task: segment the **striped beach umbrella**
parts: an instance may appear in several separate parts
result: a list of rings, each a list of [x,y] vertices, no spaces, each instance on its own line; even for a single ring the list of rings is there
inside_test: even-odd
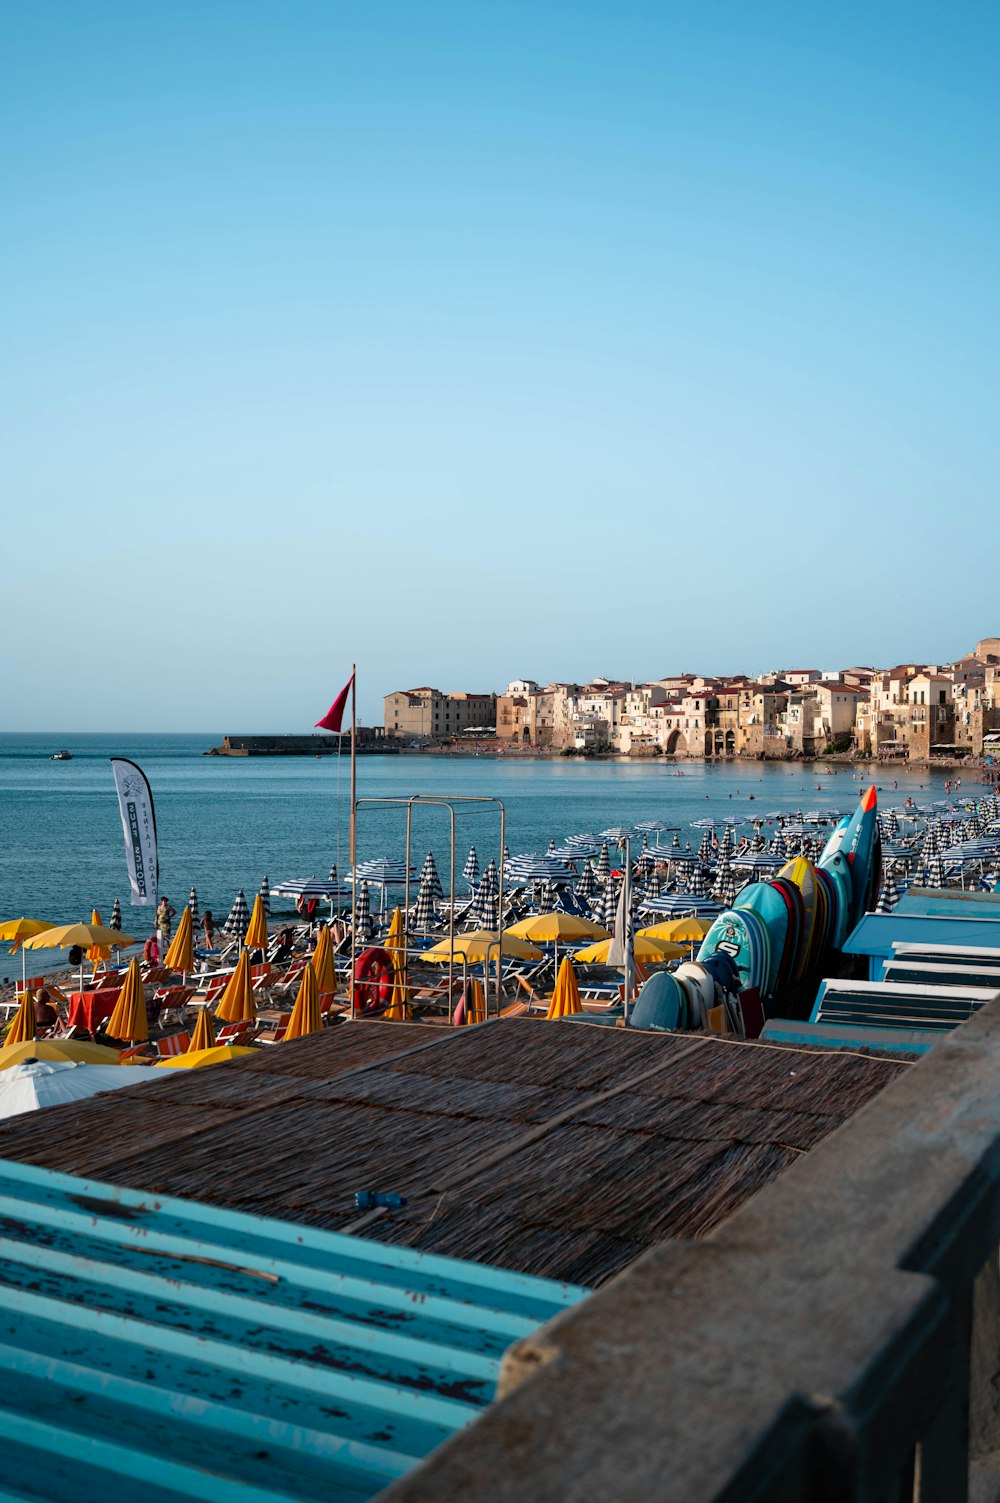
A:
[[[937,888],[943,888],[945,884],[945,876],[944,865],[939,851],[935,850],[927,866],[927,882],[930,887]]]
[[[471,891],[475,892],[480,880],[480,871],[478,857],[474,844],[470,849],[462,874]]]
[[[613,880],[609,879],[604,885],[594,911],[594,920],[606,929],[613,931],[617,913],[618,896]]]
[[[242,941],[249,927],[250,915],[244,893],[241,888],[237,894],[231,910],[223,926],[223,932]]]
[[[367,881],[362,879],[357,889],[354,911],[354,928],[355,944],[367,942],[372,937],[373,928],[369,890]]]
[[[705,868],[699,864],[695,864],[688,885],[688,893],[692,896],[700,898],[708,898],[708,886],[706,881]]]
[[[536,886],[535,895],[535,903],[541,913],[550,912],[555,908],[557,895],[551,881],[547,880]]]
[[[423,866],[420,877],[421,888],[426,884],[429,888],[433,900],[441,899],[444,895],[434,856],[432,851],[428,851]]]
[[[713,848],[712,835],[710,831],[706,830],[703,835],[697,853],[698,859],[703,863],[711,862],[713,855]]]
[[[111,915],[109,923],[109,927],[116,930],[121,931],[122,925],[120,901],[116,898],[114,901]]]
[[[193,932],[197,930],[199,922],[199,901],[196,889],[193,885],[190,891],[186,906],[191,910]]]
[[[900,890],[893,870],[890,866],[886,871],[875,911],[881,914],[886,914],[893,910],[900,897]]]
[[[722,908],[731,908],[737,894],[738,886],[735,877],[731,868],[727,867],[714,889],[713,895]]]
[[[673,833],[672,844],[672,849],[680,849],[680,839],[679,832],[675,830]]]
[[[594,872],[597,881],[602,884],[607,883],[610,876],[611,868],[609,853],[607,843],[602,843],[600,854]]]
[[[525,886],[548,880],[557,883],[564,883],[570,880],[572,874],[562,860],[544,855],[535,855],[528,853],[513,856],[504,863],[504,883],[513,886]],[[496,875],[495,864],[491,864]]]
[[[415,928],[419,931],[424,932],[433,927],[436,921],[435,898],[430,882],[422,878],[420,884],[414,909],[413,922]]]
[[[496,863],[492,860],[485,870],[474,907],[476,924],[481,928],[493,931],[499,929],[499,880]]]
[[[259,890],[259,895],[265,914],[270,915],[270,888],[268,876],[265,874],[261,882]]]
[[[336,883],[338,879],[338,869],[336,863],[332,863],[330,867],[328,876],[331,883]]]
[[[583,870],[575,886],[576,895],[585,902],[589,900],[597,890],[598,885],[592,867],[589,862],[584,865]]]

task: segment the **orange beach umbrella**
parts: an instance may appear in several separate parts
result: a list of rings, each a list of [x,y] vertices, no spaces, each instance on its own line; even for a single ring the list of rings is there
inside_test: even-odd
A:
[[[199,1013],[187,1052],[199,1052],[211,1048],[215,1045],[215,1035],[211,1012],[204,1006]]]
[[[3,1045],[4,1049],[36,1039],[36,1023],[33,993],[25,988],[19,1008],[7,1032]]]
[[[138,959],[133,957],[114,1009],[107,1023],[106,1032],[111,1038],[134,1043],[145,1042],[149,1037],[148,1022],[142,978]]]
[[[571,960],[567,955],[562,961],[547,1013],[547,1019],[557,1019],[582,1011],[576,974]]]
[[[227,1022],[256,1021],[256,1005],[252,989],[250,958],[250,952],[245,948],[241,953],[237,966],[223,993],[216,1011],[216,1017]]]
[[[243,942],[247,948],[260,950],[266,952],[268,941],[267,916],[261,895],[258,893],[255,899],[248,929]]]
[[[329,928],[323,923],[319,930],[316,947],[307,969],[311,969],[315,976],[318,997],[332,996],[336,989],[336,978],[333,951]]]
[[[185,973],[194,970],[193,935],[193,916],[190,908],[186,905],[182,908],[177,930],[163,959],[163,964],[174,971]]]
[[[320,1011],[318,986],[315,974],[311,966],[306,966],[285,1034],[286,1039],[299,1038],[322,1029],[322,1022]]]

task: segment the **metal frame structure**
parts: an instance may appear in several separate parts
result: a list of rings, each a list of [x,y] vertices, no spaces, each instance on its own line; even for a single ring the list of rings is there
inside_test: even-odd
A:
[[[449,939],[448,995],[450,1000],[454,990],[455,955],[456,806],[488,806],[500,812],[499,842],[498,939],[496,943],[496,1009],[498,1016],[501,1008],[501,982],[503,935],[502,923],[504,884],[504,867],[503,856],[506,834],[506,810],[502,799],[485,796],[444,796],[419,794],[406,797],[396,796],[360,799],[352,801],[352,828],[356,830],[359,811],[366,806],[394,806],[406,808],[406,829],[403,944],[404,966],[408,965],[412,815],[414,806],[446,808],[449,813]],[[350,990],[350,1013],[352,1020],[357,1016],[355,998],[355,967],[357,952],[354,918],[357,891],[352,902]],[[489,1012],[488,990],[487,986],[487,1016]],[[356,859],[352,864],[352,871],[357,866]]]

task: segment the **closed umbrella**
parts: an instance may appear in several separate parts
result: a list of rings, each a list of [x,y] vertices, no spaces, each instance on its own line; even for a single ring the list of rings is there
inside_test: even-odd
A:
[[[212,1048],[215,1043],[215,1032],[211,1013],[207,1007],[202,1007],[199,1013],[187,1052],[197,1052]]]
[[[608,932],[613,931],[617,909],[617,896],[613,882],[609,879],[605,884],[594,912],[595,921]]]
[[[362,880],[357,891],[354,913],[354,927],[355,943],[366,943],[371,936],[373,928],[368,884],[366,880]]]
[[[106,1026],[106,1032],[111,1038],[124,1042],[136,1043],[145,1042],[149,1037],[147,1013],[142,978],[138,958],[133,958],[130,962],[124,983],[113,1011]]]
[[[475,921],[481,929],[493,930],[499,926],[498,875],[495,862],[491,861],[486,869],[481,882],[474,910]]]
[[[442,899],[444,895],[434,856],[432,851],[428,851],[420,876],[420,886],[428,885],[432,898],[436,900]]]
[[[567,955],[562,961],[555,986],[546,1015],[547,1019],[556,1019],[581,1012],[582,1008],[576,974],[572,961]]]
[[[240,889],[228,916],[223,926],[223,932],[231,937],[239,939],[241,944],[249,926],[250,916],[243,889]]]
[[[174,936],[163,960],[163,964],[172,970],[186,974],[194,969],[192,917],[191,909],[185,905],[181,910],[177,931]]]
[[[190,891],[187,906],[191,913],[192,919],[192,932],[196,931],[199,925],[199,902],[196,888],[193,886]]]
[[[11,1048],[29,1041],[36,1039],[36,1020],[33,994],[25,987],[18,1010],[5,1036],[3,1048]]]
[[[118,899],[116,898],[113,903],[112,913],[109,922],[109,927],[117,931],[121,931],[122,925],[121,907]]]
[[[415,929],[419,932],[425,932],[435,924],[436,915],[433,896],[429,882],[421,881],[416,900],[413,919]]]
[[[262,906],[266,915],[270,916],[270,888],[268,876],[265,874],[262,879],[258,895]]]
[[[221,1020],[232,1023],[244,1021],[254,1021],[256,1017],[256,1006],[253,994],[249,950],[243,949],[240,954],[239,961],[223,993],[216,1010],[216,1016]]]
[[[603,843],[594,873],[595,877],[598,883],[606,883],[610,875],[611,870],[609,853],[607,844]]]
[[[586,903],[592,897],[597,890],[597,883],[592,866],[587,862],[576,884],[575,890],[576,896]]]
[[[395,907],[385,943],[385,947],[391,957],[393,969],[393,988],[389,1005],[384,1015],[388,1020],[406,1020],[410,1014],[408,1002],[408,990],[406,982],[406,939],[403,915],[399,907]]]
[[[244,941],[245,946],[251,950],[260,950],[266,953],[268,943],[267,914],[260,893],[255,898],[252,914],[245,932]]]
[[[467,883],[471,891],[475,892],[480,879],[480,872],[478,858],[475,846],[471,846],[462,874],[463,878]]]
[[[94,944],[87,949],[87,958],[96,970],[99,964],[109,959],[111,954],[111,946]],[[103,927],[103,921],[99,912],[96,908],[92,910],[91,922],[94,926]]]
[[[885,875],[875,911],[881,914],[889,913],[893,910],[900,897],[900,890],[893,870],[888,868]]]
[[[285,1038],[290,1039],[302,1037],[322,1030],[319,996],[315,974],[311,966],[307,966],[304,971],[294,1006],[286,1029]]]
[[[309,967],[315,975],[318,995],[321,999],[326,998],[328,1006],[336,990],[336,975],[333,948],[329,929],[325,924],[320,927],[316,947],[311,958]]]

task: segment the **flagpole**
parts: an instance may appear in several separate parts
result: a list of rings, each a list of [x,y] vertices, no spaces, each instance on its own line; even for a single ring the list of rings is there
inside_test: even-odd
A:
[[[350,762],[350,862],[353,873],[357,863],[356,836],[356,664],[352,664],[351,689],[351,729]]]

